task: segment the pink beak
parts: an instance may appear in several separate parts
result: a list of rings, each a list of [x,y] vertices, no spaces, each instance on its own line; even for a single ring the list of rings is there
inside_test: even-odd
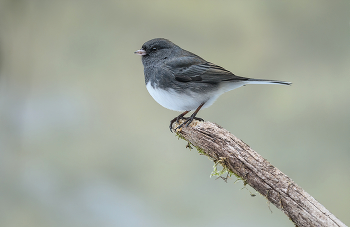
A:
[[[144,55],[146,55],[146,51],[142,49],[138,50],[133,53],[143,56]]]

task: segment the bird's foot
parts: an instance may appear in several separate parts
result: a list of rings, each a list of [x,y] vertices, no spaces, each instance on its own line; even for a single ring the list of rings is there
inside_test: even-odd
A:
[[[176,117],[170,121],[170,124],[169,128],[172,133],[172,126],[174,122],[177,122],[179,124],[180,119],[186,120],[189,118],[185,117],[184,116],[182,113],[181,115],[180,115]]]
[[[185,118],[184,116],[191,111],[186,111],[181,114],[177,117],[170,121],[170,126],[169,126],[171,133],[172,131],[172,125],[175,121],[179,124],[180,124],[179,126],[175,128],[175,132],[177,129],[181,129],[185,124],[186,128],[193,120],[204,121],[202,118],[197,118],[196,116],[198,112],[202,107],[205,103],[203,102],[193,113],[189,118]],[[183,119],[185,120],[181,125],[179,121],[181,119]]]
[[[196,115],[192,115],[188,118],[184,118],[185,120],[184,122],[177,127],[176,128],[175,130],[180,129],[184,126],[186,126],[186,127],[190,125],[193,120],[204,121],[204,119],[196,117],[194,116]]]

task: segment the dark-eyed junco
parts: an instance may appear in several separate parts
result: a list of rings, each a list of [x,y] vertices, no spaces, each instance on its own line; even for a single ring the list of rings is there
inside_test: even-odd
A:
[[[194,119],[203,120],[200,118],[196,118],[198,111],[202,108],[208,107],[214,103],[217,98],[225,92],[229,91],[248,84],[275,84],[290,85],[290,82],[272,80],[254,79],[237,76],[225,69],[219,66],[209,62],[194,54],[181,48],[165,38],[157,38],[145,42],[140,50],[135,51],[135,53],[142,56],[142,61],[144,68],[145,81],[147,89],[150,94],[160,105],[171,110],[184,112],[170,121],[170,130],[172,129],[172,125],[175,121],[179,122],[179,119],[186,119],[178,128],[189,125]],[[183,117],[192,110],[195,110],[191,116],[187,118]]]

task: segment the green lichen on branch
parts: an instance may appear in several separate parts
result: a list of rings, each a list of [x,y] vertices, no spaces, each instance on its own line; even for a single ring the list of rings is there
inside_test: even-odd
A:
[[[238,181],[243,181],[244,186],[245,185],[247,184],[246,180],[245,180],[241,177],[228,168],[227,167],[225,163],[226,157],[220,157],[219,160],[214,161],[213,171],[210,176],[210,177],[215,176],[217,176],[217,180],[218,178],[222,178],[226,183],[229,177],[230,179],[233,174],[237,179],[235,182],[235,183]],[[220,170],[217,168],[219,164],[222,166],[222,169]],[[225,175],[226,174],[225,178],[223,175]]]
[[[210,177],[215,176],[217,176],[217,178],[222,178],[226,183],[228,179],[229,178],[233,175],[235,175],[237,179],[235,182],[238,180],[242,180],[246,185],[246,181],[239,176],[228,168],[227,167],[225,164],[225,161],[226,157],[221,157],[217,160],[215,160],[210,156],[202,149],[199,147],[194,145],[185,138],[184,136],[177,132],[176,135],[179,138],[177,139],[182,139],[186,141],[188,143],[185,148],[189,148],[191,150],[195,147],[200,155],[204,155],[214,162],[213,170],[211,174],[210,173]],[[218,165],[219,165],[223,166],[221,170],[218,170]],[[226,174],[225,178],[223,175],[225,175]]]
[[[214,161],[213,171],[210,176],[210,177],[215,176],[221,177],[221,175],[227,174],[227,177],[231,177],[234,173],[230,170],[228,169],[224,163],[224,159],[227,159],[225,158],[220,157],[220,159],[216,161]],[[217,168],[219,164],[223,167],[222,168],[221,170],[217,170],[219,169]]]
[[[207,156],[210,160],[214,162],[213,170],[211,174],[210,173],[210,177],[214,176],[218,177],[216,179],[222,178],[220,179],[224,180],[227,184],[227,180],[232,177],[232,175],[236,176],[237,179],[233,182],[235,183],[241,181],[242,181],[244,185],[242,189],[246,189],[250,194],[251,197],[255,197],[256,195],[246,188],[247,182],[247,181],[238,175],[228,168],[226,164],[225,164],[227,157],[219,157],[219,159],[214,159],[210,156],[201,148],[197,146],[196,146],[187,140],[184,136],[177,132],[176,135],[178,139],[182,139],[186,141],[187,143],[186,148],[190,149],[191,150],[194,148],[192,147],[196,148],[199,154]],[[220,164],[221,166],[221,170],[217,169]]]
[[[194,145],[190,142],[187,140],[186,139],[186,138],[179,133],[177,132],[175,135],[179,138],[177,139],[182,139],[186,141],[188,144],[187,143],[186,148],[189,148],[190,150],[194,149],[192,148],[195,147],[200,155],[204,155],[208,157],[211,161],[213,159],[205,152],[204,151],[204,150],[199,147]]]

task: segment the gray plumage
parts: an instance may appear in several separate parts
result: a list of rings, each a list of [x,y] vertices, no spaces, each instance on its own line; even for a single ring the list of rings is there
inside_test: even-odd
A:
[[[208,107],[223,93],[229,91],[247,84],[275,84],[290,85],[290,82],[272,80],[254,79],[237,76],[225,69],[219,66],[209,62],[194,54],[181,48],[170,41],[162,38],[156,38],[144,43],[141,49],[135,52],[142,56],[142,62],[144,66],[145,83],[150,94],[157,102],[168,109],[185,112],[172,120],[171,124],[180,118],[184,118],[184,115],[190,111],[196,109],[190,118],[186,118],[186,126],[192,121],[201,107]]]

